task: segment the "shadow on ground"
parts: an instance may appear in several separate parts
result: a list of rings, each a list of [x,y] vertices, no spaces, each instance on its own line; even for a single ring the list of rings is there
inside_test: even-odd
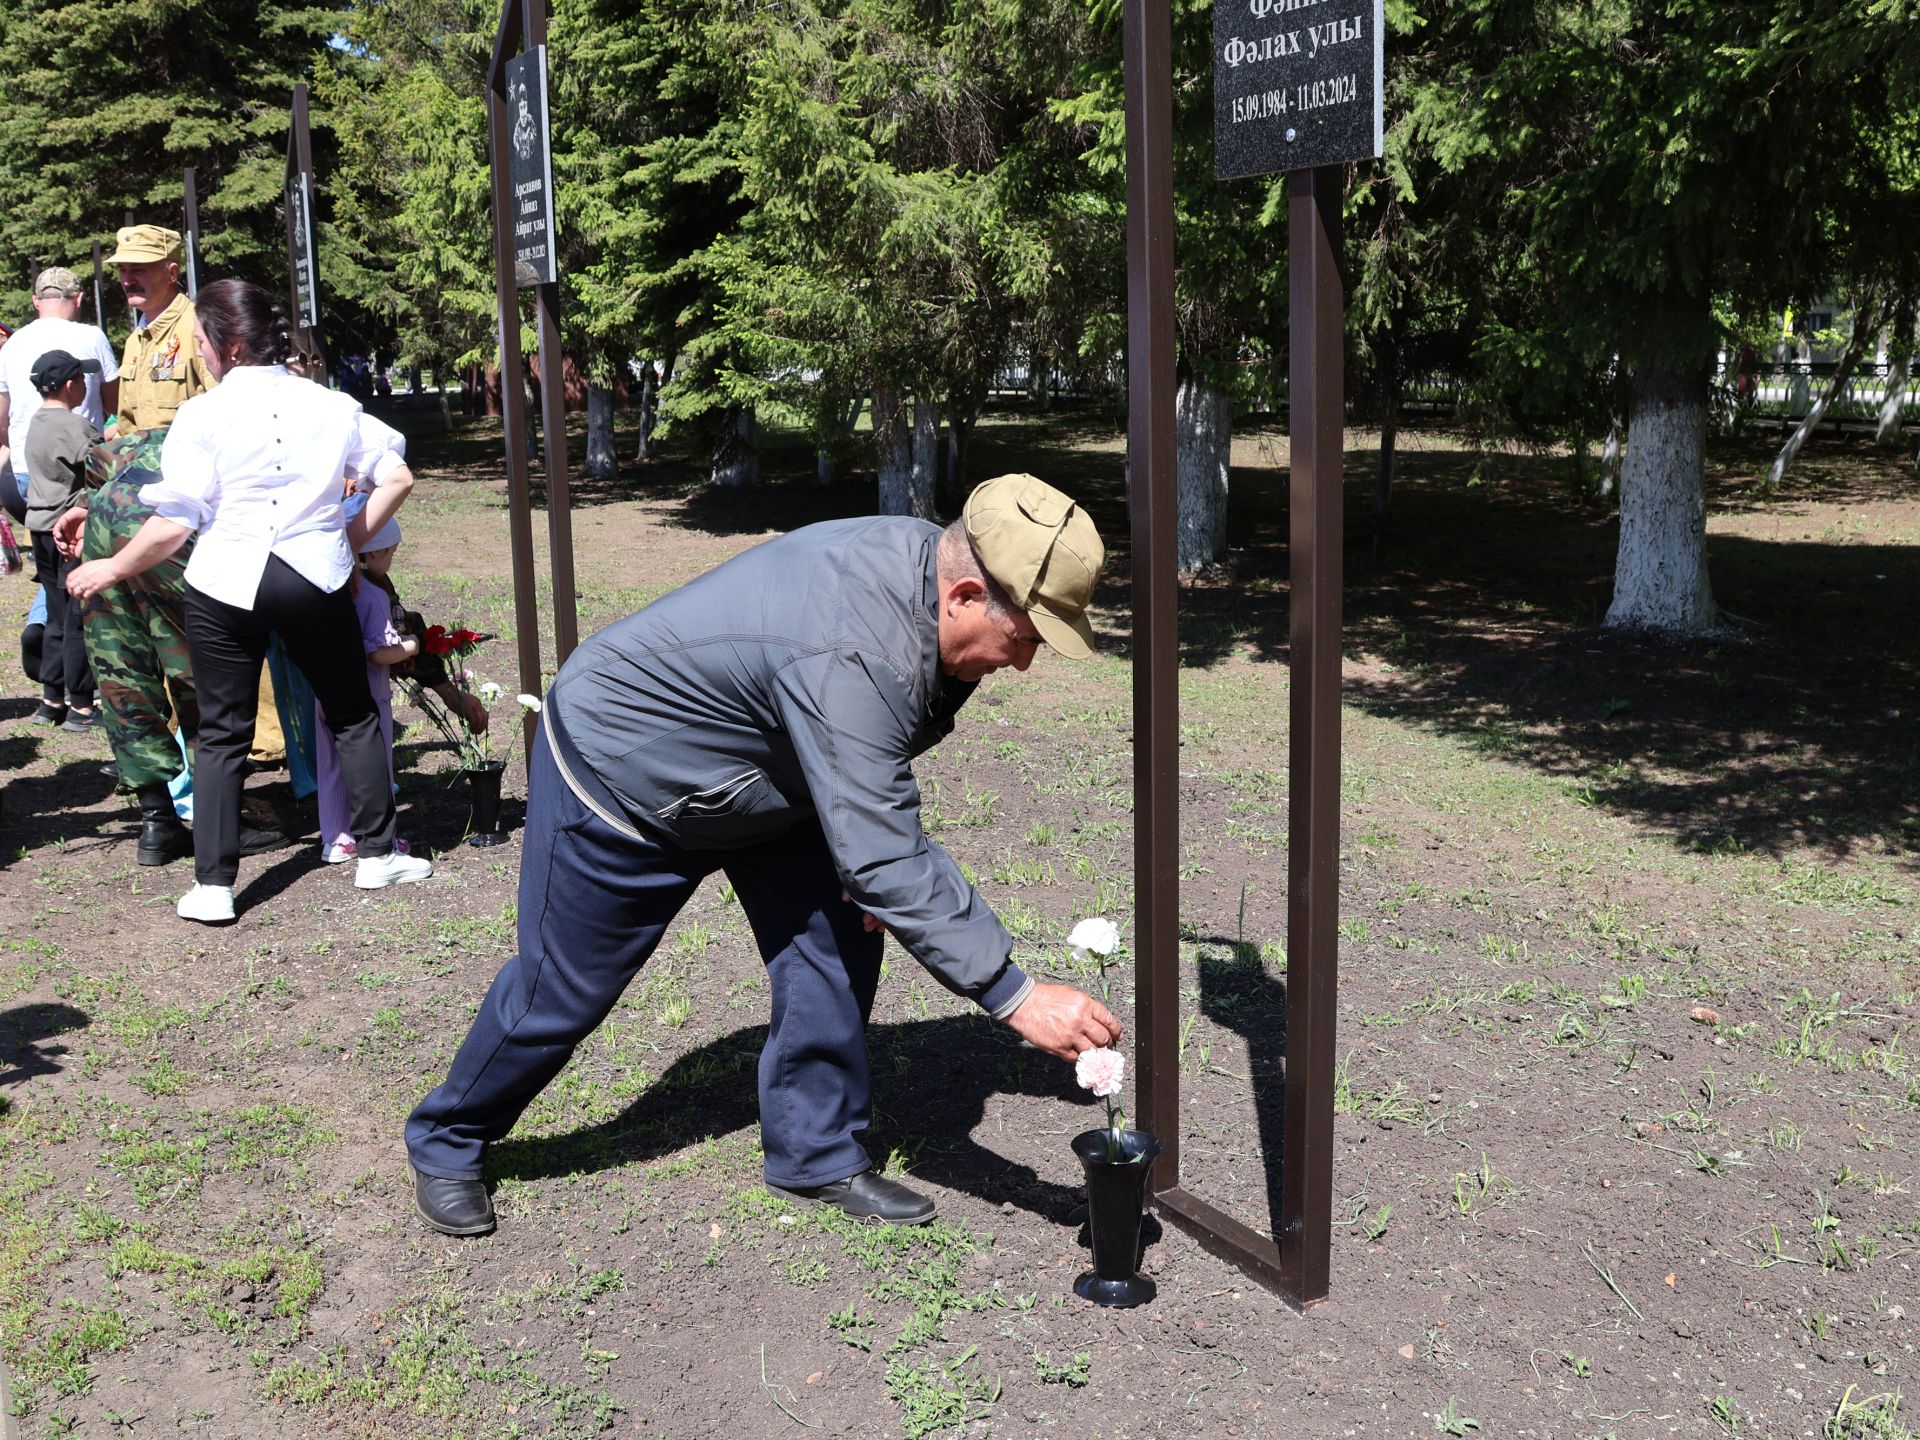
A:
[[[1264,1213],[1237,1214],[1233,1217],[1272,1237],[1277,1231],[1284,1211],[1282,1194],[1287,1034],[1287,989],[1284,979],[1267,968],[1257,944],[1213,936],[1200,942],[1197,962],[1201,1010],[1210,1022],[1244,1037],[1247,1047],[1250,1086],[1265,1184]],[[1207,1199],[1205,1179],[1186,1186]]]
[[[1567,458],[1520,452],[1483,458],[1457,438],[1436,432],[1402,437],[1391,520],[1371,515],[1375,451],[1349,450],[1345,579],[1350,702],[1378,715],[1455,736],[1566,781],[1576,796],[1708,850],[1844,855],[1863,849],[1920,861],[1920,666],[1906,609],[1920,589],[1920,549],[1837,533],[1814,507],[1911,501],[1913,480],[1902,458],[1853,439],[1818,439],[1777,495],[1754,483],[1773,452],[1767,439],[1716,441],[1709,459],[1713,514],[1779,518],[1781,539],[1722,533],[1710,537],[1709,558],[1719,602],[1742,621],[1718,641],[1676,647],[1603,632],[1618,531],[1612,505],[1586,497]],[[1287,662],[1288,581],[1285,437],[1277,426],[1242,423],[1239,452],[1264,462],[1232,470],[1228,564],[1183,587],[1180,603],[1182,662],[1203,669],[1233,659]],[[1105,651],[1129,655],[1130,555],[1120,429],[1113,418],[1090,408],[1042,416],[1018,407],[983,419],[969,451],[970,477],[1032,469],[1083,499],[1109,542],[1108,571],[1098,597]],[[766,484],[751,490],[715,489],[685,456],[624,466],[615,481],[575,485],[580,506],[641,497],[669,501],[670,523],[721,535],[760,533],[871,510],[870,473],[820,488],[805,444],[776,437],[765,450]],[[422,449],[498,475],[498,423],[486,434],[429,438]]]
[[[56,1074],[65,1068],[60,1059],[69,1053],[66,1045],[53,1042],[55,1037],[88,1028],[92,1018],[85,1012],[63,1002],[33,1002],[0,1011],[0,1087],[14,1087],[36,1077]]]
[[[878,1165],[898,1151],[912,1175],[996,1205],[1012,1204],[1057,1224],[1075,1223],[1085,1211],[1080,1189],[1043,1180],[1031,1167],[1008,1159],[976,1139],[990,1095],[1011,1093],[1067,1108],[1032,1112],[1035,1124],[1061,1123],[1061,1151],[1075,1132],[1101,1123],[1096,1103],[1075,1085],[1071,1067],[1025,1047],[1012,1033],[977,1015],[876,1026],[868,1031],[877,1111],[864,1143]],[[533,1180],[586,1173],[648,1162],[752,1125],[757,1119],[756,1068],[766,1026],[737,1029],[678,1058],[659,1079],[617,1116],[583,1130],[547,1137],[510,1137],[490,1148],[489,1169],[495,1179]]]

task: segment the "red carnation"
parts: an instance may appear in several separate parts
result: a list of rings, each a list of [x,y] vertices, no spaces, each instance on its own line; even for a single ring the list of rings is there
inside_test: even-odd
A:
[[[452,639],[454,645],[458,647],[465,647],[474,645],[486,638],[479,633],[468,629],[462,628],[454,632]]]
[[[423,648],[430,654],[442,656],[452,653],[455,647],[456,639],[449,634],[444,626],[436,625],[429,628],[422,637]]]

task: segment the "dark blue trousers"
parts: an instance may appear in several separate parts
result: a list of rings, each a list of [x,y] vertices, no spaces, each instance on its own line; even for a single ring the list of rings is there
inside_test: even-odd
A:
[[[883,936],[865,932],[859,910],[846,900],[821,830],[812,821],[751,849],[698,853],[628,837],[599,818],[565,785],[543,733],[533,746],[518,909],[518,953],[497,975],[443,1083],[416,1106],[405,1127],[411,1160],[423,1174],[445,1178],[480,1178],[485,1145],[507,1134],[531,1101],[564,1067],[577,1045],[602,1023],[702,879],[722,868],[735,888],[768,968],[773,1019],[758,1071],[766,1179],[787,1188],[821,1185],[870,1169],[871,1161],[856,1137],[870,1119],[870,1077],[865,1032],[878,980]]]

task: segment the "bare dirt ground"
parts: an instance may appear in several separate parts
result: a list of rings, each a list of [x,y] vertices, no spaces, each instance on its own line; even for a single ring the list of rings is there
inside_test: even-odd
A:
[[[1301,1318],[1169,1228],[1147,1247],[1160,1298],[1138,1312],[1101,1312],[1071,1294],[1086,1261],[1071,1138],[1098,1113],[1065,1066],[1022,1047],[891,948],[875,1022],[875,1158],[938,1196],[941,1221],[907,1233],[796,1213],[761,1189],[752,1076],[767,1000],[743,914],[722,885],[704,888],[609,1022],[492,1157],[500,1233],[464,1243],[429,1234],[413,1217],[399,1122],[442,1069],[512,941],[518,845],[469,849],[447,749],[402,706],[402,830],[440,866],[431,885],[366,897],[317,859],[311,815],[269,774],[249,794],[307,839],[243,865],[238,925],[205,932],[171,915],[189,866],[136,867],[131,809],[111,796],[103,740],[31,728],[32,688],[9,666],[0,699],[0,1343],[23,1436],[1468,1436],[1910,1437],[1920,1321],[1919,887],[1913,598],[1920,593],[1920,495],[1912,470],[1850,441],[1813,446],[1779,497],[1756,491],[1762,447],[1717,449],[1710,550],[1719,598],[1742,622],[1713,644],[1667,650],[1601,636],[1614,528],[1554,456],[1478,457],[1450,435],[1406,436],[1392,524],[1370,519],[1370,437],[1355,436],[1349,518],[1339,1098],[1333,1298]],[[1183,1181],[1262,1227],[1281,1166],[1286,695],[1285,437],[1254,431],[1236,445],[1233,563],[1182,596]],[[928,822],[1008,921],[1028,969],[1074,979],[1061,937],[1087,914],[1131,921],[1131,781],[1125,544],[1101,598],[1102,656],[990,680],[922,772]],[[871,477],[820,491],[798,450],[775,450],[763,491],[719,494],[670,461],[582,490],[575,522],[585,632],[774,532],[869,505]],[[429,619],[511,633],[497,427],[417,440],[422,474],[396,576]],[[985,421],[971,470],[1033,469],[1089,496],[1107,535],[1124,540],[1117,438],[1100,419]],[[477,667],[515,689],[507,640]]]

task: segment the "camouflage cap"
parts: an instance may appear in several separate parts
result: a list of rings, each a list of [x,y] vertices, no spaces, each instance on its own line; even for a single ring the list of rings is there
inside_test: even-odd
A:
[[[117,244],[114,253],[106,258],[109,263],[149,263],[181,260],[183,253],[183,237],[179,232],[162,226],[144,224],[121,228],[117,233]]]
[[[80,280],[72,270],[61,266],[52,266],[41,271],[34,282],[33,294],[36,299],[49,297],[72,298],[80,294],[82,287]]]

